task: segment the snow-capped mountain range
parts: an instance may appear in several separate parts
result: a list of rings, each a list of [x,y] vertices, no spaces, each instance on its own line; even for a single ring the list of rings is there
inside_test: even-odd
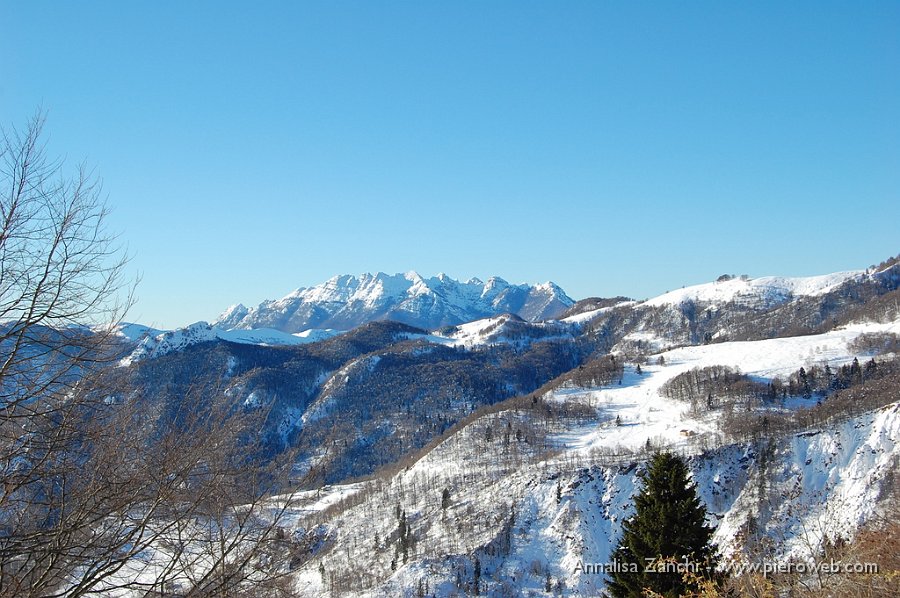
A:
[[[897,285],[898,270],[897,266],[880,271],[855,270],[808,277],[749,277],[723,276],[712,282],[684,287],[643,301],[607,300],[609,306],[591,309],[590,300],[575,302],[555,283],[513,285],[496,276],[484,283],[475,278],[462,283],[441,274],[426,280],[414,272],[394,275],[372,274],[337,276],[315,287],[299,289],[281,299],[265,301],[255,308],[248,308],[240,304],[232,306],[211,323],[202,321],[174,330],[158,330],[135,324],[121,325],[119,333],[128,342],[137,343],[137,347],[123,363],[157,357],[198,343],[221,340],[239,343],[276,346],[296,345],[319,341],[373,321],[390,320],[433,331],[444,328],[445,332],[428,338],[441,343],[480,344],[495,336],[498,323],[514,315],[532,323],[557,319],[564,325],[583,326],[615,310],[632,310],[635,316],[647,318],[647,310],[667,310],[678,315],[688,306],[702,307],[707,320],[727,305],[736,310],[765,311],[794,302],[822,297],[839,291],[846,285],[878,284]],[[649,332],[642,323],[622,340],[659,340],[652,330],[659,324],[651,317]],[[492,333],[484,337],[478,333],[463,342],[456,338],[480,328],[490,328]],[[678,345],[676,336],[669,330],[671,338],[660,346]]]
[[[412,271],[404,274],[389,275],[385,273],[336,276],[317,286],[299,289],[278,300],[268,300],[255,307],[248,308],[240,304],[232,306],[211,323],[221,329],[245,329],[268,328],[292,334],[311,329],[326,329],[347,330],[374,320],[392,320],[425,329],[434,329],[507,313],[513,314],[529,321],[538,321],[556,317],[575,303],[560,287],[551,282],[535,285],[510,283],[498,277],[491,277],[485,283],[476,278],[461,282],[442,274],[427,279]]]
[[[717,281],[677,289],[646,301],[594,297],[574,303],[554,285],[510,285],[497,279],[460,283],[440,276],[426,280],[414,274],[345,276],[252,309],[236,306],[215,322],[164,332],[129,324],[118,331],[132,349],[119,371],[141,382],[152,409],[176,397],[210,401],[236,411],[266,409],[259,437],[272,455],[296,451],[296,472],[314,467],[321,476],[291,488],[282,496],[288,515],[279,529],[297,551],[287,576],[297,596],[598,596],[607,578],[583,571],[582,563],[608,563],[641,483],[643,463],[652,449],[674,450],[687,458],[723,558],[748,563],[764,545],[767,559],[815,562],[829,543],[854,542],[890,515],[900,454],[900,302],[900,256],[869,269],[802,278],[721,276]],[[739,382],[706,388],[699,382],[704,371],[731,372]],[[193,379],[221,380],[225,390],[204,394],[189,387]]]

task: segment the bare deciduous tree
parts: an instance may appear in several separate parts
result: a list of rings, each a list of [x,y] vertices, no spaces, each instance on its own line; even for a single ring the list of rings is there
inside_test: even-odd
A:
[[[83,166],[71,177],[64,176],[61,162],[48,160],[41,139],[44,118],[37,114],[23,131],[4,131],[0,148],[2,171],[0,206],[0,567],[0,596],[70,596],[131,590],[138,595],[170,593],[211,596],[248,594],[259,588],[274,596],[285,569],[279,555],[287,550],[280,526],[290,501],[267,498],[290,465],[290,457],[262,458],[258,431],[267,414],[262,410],[235,409],[228,401],[209,401],[200,409],[188,394],[176,398],[183,413],[174,421],[153,417],[154,397],[144,397],[124,368],[114,367],[123,347],[115,328],[132,301],[132,285],[124,278],[126,257],[106,227],[107,212],[98,181]],[[222,397],[221,391],[204,389],[206,397]]]

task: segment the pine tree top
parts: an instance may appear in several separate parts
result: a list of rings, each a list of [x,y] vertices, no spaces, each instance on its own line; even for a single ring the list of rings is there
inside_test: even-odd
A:
[[[614,596],[640,596],[645,587],[665,596],[677,596],[688,589],[682,576],[676,573],[648,573],[643,570],[648,562],[658,559],[685,560],[708,567],[712,566],[716,547],[711,543],[713,529],[706,525],[706,510],[699,498],[686,463],[677,455],[667,452],[657,452],[651,457],[640,493],[634,498],[635,514],[624,523],[622,537],[613,557],[619,563],[637,563],[639,571],[635,573],[628,571],[613,574],[609,588]]]

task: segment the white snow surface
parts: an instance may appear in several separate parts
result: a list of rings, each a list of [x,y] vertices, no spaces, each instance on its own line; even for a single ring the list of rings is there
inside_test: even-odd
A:
[[[244,330],[240,329],[224,330],[201,321],[184,328],[152,334],[148,333],[138,337],[140,341],[132,353],[120,361],[120,365],[127,365],[143,359],[153,359],[172,352],[183,350],[188,347],[200,343],[221,340],[235,343],[268,346],[285,346],[306,344],[321,341],[340,333],[331,329],[308,330],[295,334],[288,334],[277,330],[267,329]]]
[[[693,415],[686,404],[660,396],[660,387],[675,376],[696,367],[727,364],[761,380],[785,375],[811,363],[839,365],[858,357],[847,346],[862,333],[900,331],[900,323],[859,323],[819,335],[685,347],[662,352],[665,365],[645,365],[641,375],[629,364],[621,383],[597,388],[559,388],[545,398],[551,402],[590,405],[596,417],[578,424],[556,424],[547,438],[556,451],[532,460],[533,445],[519,440],[504,441],[504,431],[528,430],[530,414],[513,410],[487,414],[442,440],[415,463],[388,477],[293,495],[296,505],[285,523],[292,537],[318,530],[330,541],[290,575],[297,596],[329,596],[328,587],[318,567],[343,572],[363,585],[340,596],[414,596],[423,579],[437,597],[456,594],[456,578],[470,576],[475,555],[482,569],[482,595],[596,596],[604,589],[604,577],[577,571],[581,564],[608,563],[641,482],[642,467],[632,452],[650,439],[656,447],[666,447],[686,455],[710,522],[717,525],[715,540],[727,556],[735,551],[738,532],[752,515],[770,536],[784,539],[783,553],[804,560],[823,537],[850,536],[876,512],[882,484],[894,471],[900,455],[900,403],[778,439],[767,461],[765,473],[773,507],[766,512],[758,502],[762,470],[756,444],[722,444],[715,439],[715,414]],[[407,564],[396,552],[399,507],[417,541]],[[362,358],[335,373],[325,385],[337,384],[352,371],[363,374],[377,367],[377,360]],[[460,327],[460,339],[479,339],[495,321],[491,319]],[[335,407],[327,398],[311,412]],[[809,404],[799,398],[778,409]],[[449,504],[443,507],[441,495],[448,488]],[[488,425],[495,431],[486,439]]]
[[[590,321],[603,314],[619,308],[636,305],[639,302],[633,301],[622,301],[614,305],[587,311],[563,318],[559,321],[571,324],[583,324]]]
[[[568,449],[585,453],[595,449],[621,448],[635,451],[648,439],[672,446],[688,446],[686,438],[713,431],[713,421],[691,418],[688,414],[691,405],[660,396],[659,389],[669,380],[692,369],[720,365],[736,368],[753,378],[769,380],[777,376],[785,378],[802,366],[828,364],[833,367],[849,363],[855,356],[847,346],[861,334],[868,332],[887,332],[900,333],[900,322],[855,324],[825,334],[740,342],[731,342],[679,348],[661,353],[666,365],[642,365],[643,375],[638,375],[629,367],[621,385],[595,389],[563,389],[553,392],[552,401],[575,400],[589,404],[598,409],[602,419],[611,425],[618,415],[623,425],[587,426],[586,430],[572,430],[559,439]],[[810,406],[815,402],[802,400],[798,404]]]
[[[435,332],[425,338],[431,342],[454,346],[474,346],[486,343],[509,318],[505,315],[496,317],[481,319],[455,326],[453,331],[445,335]]]
[[[796,297],[823,295],[851,279],[859,278],[865,275],[865,271],[847,271],[818,276],[790,278],[786,277],[762,277],[753,279],[737,277],[726,280],[691,286],[669,292],[648,300],[643,304],[649,306],[676,305],[689,301],[708,303],[724,303],[732,301],[771,306],[779,304]]]
[[[552,282],[534,285],[524,284],[513,285],[498,277],[490,277],[486,283],[474,278],[462,283],[443,274],[427,278],[412,271],[401,274],[388,275],[384,273],[336,276],[314,287],[297,289],[281,299],[265,301],[255,307],[247,308],[239,304],[228,308],[213,324],[225,328],[251,328],[266,326],[287,330],[306,322],[339,322],[342,329],[379,319],[391,319],[430,329],[448,323],[464,322],[513,310],[525,319],[538,320],[572,305],[574,301]]]
[[[124,322],[116,326],[115,333],[129,341],[136,342],[148,337],[154,337],[164,331],[147,326],[135,323],[126,323]]]
[[[693,416],[687,405],[661,397],[658,390],[668,379],[697,366],[730,365],[761,380],[785,375],[811,363],[845,364],[855,357],[847,345],[864,332],[900,332],[900,321],[889,324],[857,324],[821,335],[679,348],[662,353],[666,365],[647,365],[640,376],[630,365],[621,383],[599,388],[561,388],[548,395],[548,401],[585,403],[596,409],[596,420],[551,434],[560,452],[541,463],[521,460],[506,450],[499,432],[485,445],[485,427],[504,430],[503,420],[519,421],[513,411],[483,417],[444,440],[415,464],[372,489],[371,497],[358,506],[336,513],[328,525],[337,533],[337,545],[321,559],[329,567],[360,571],[372,578],[370,589],[351,593],[358,596],[414,595],[420,581],[427,578],[430,590],[439,596],[454,595],[456,575],[472,571],[473,553],[480,559],[484,595],[595,596],[604,589],[604,576],[575,571],[581,563],[608,563],[641,481],[633,452],[650,438],[656,447],[666,447],[686,455],[711,522],[718,525],[715,540],[726,555],[734,551],[736,534],[752,514],[772,537],[785,538],[784,553],[802,559],[810,557],[810,547],[824,537],[849,536],[876,512],[881,483],[890,475],[900,455],[900,403],[829,426],[823,426],[779,440],[769,463],[775,512],[759,513],[757,504],[760,470],[753,444],[714,445],[715,415]],[[394,513],[399,503],[418,539],[417,557],[391,571],[392,546],[385,542],[397,525]],[[303,597],[326,593],[317,570],[319,559],[313,559],[296,574],[294,588]],[[440,488],[451,488],[451,504],[445,512],[440,505]],[[516,520],[510,534],[503,529],[514,507]],[[371,539],[376,533],[385,547],[373,551]],[[801,399],[787,403],[787,409],[811,403]],[[528,451],[527,446],[513,441],[511,449]],[[556,590],[545,593],[548,575]]]
[[[476,320],[444,329],[440,329],[427,335],[409,334],[407,338],[414,338],[441,345],[471,348],[488,344],[506,344],[520,346],[534,342],[562,338],[571,336],[570,331],[556,321],[551,320],[546,322],[531,323],[518,321],[507,313],[500,316]],[[522,325],[518,332],[511,331],[511,326]]]

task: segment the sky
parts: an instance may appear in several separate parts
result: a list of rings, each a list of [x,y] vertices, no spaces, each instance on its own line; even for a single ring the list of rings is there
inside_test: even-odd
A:
[[[232,303],[251,305],[344,273],[415,271],[459,278],[500,276],[512,282],[557,282],[574,298],[623,295],[643,298],[726,274],[798,276],[864,268],[900,250],[900,2],[411,2],[68,2],[0,0],[0,125],[21,128],[37,109],[47,112],[48,152],[96,167],[112,212],[109,221],[131,253],[130,271],[141,276],[131,320],[166,328],[214,318]]]

